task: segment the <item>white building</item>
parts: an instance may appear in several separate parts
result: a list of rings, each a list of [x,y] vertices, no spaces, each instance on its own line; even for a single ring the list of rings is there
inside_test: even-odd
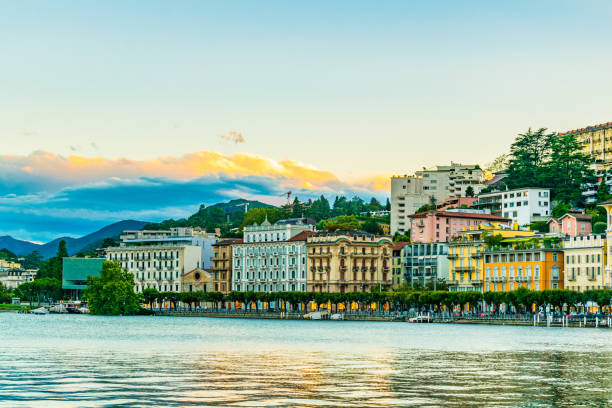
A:
[[[478,196],[479,200],[476,206],[483,209],[490,209],[493,214],[508,218],[515,222],[520,226],[529,224],[537,220],[541,220],[551,216],[550,189],[546,188],[525,188],[482,194]]]
[[[201,247],[201,264],[199,267],[203,269],[212,269],[213,245],[217,242],[220,232],[210,233],[199,228],[185,227],[179,227],[168,230],[162,230],[158,231],[154,230],[128,231],[124,231],[120,237],[122,242],[126,245],[146,243],[164,242],[169,243],[187,243]]]
[[[20,268],[18,269],[0,269],[0,284],[6,288],[10,290],[14,289],[24,283],[31,282],[35,279],[38,270],[25,270]]]
[[[174,228],[169,231],[125,231],[121,236],[122,241],[120,246],[107,248],[106,259],[120,262],[122,267],[135,276],[135,291],[140,292],[147,288],[154,288],[160,291],[170,291],[181,292],[183,288],[183,277],[196,269],[202,269],[206,262],[212,267],[212,244],[217,240],[205,232],[189,228]],[[210,245],[210,256],[207,249]]]
[[[309,234],[314,232],[314,226],[310,224],[305,224],[300,220],[282,220],[273,225],[266,220],[260,225],[255,224],[244,228],[243,237],[243,243],[232,245],[232,260],[233,264],[232,279],[232,290],[239,291],[271,292],[284,291],[305,291],[307,278],[306,239]]]
[[[405,233],[410,229],[410,221],[408,217],[416,212],[421,206],[430,202],[430,197],[434,197],[437,202],[441,202],[451,197],[461,197],[466,195],[466,190],[471,186],[476,196],[484,186],[485,179],[483,170],[477,165],[465,165],[452,162],[450,166],[440,166],[415,172],[413,176],[393,176],[391,180],[391,235],[396,232]]]

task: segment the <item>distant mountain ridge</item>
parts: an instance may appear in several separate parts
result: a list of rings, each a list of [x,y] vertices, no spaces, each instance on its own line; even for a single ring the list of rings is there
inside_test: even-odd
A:
[[[68,237],[60,237],[44,244],[38,244],[27,241],[19,240],[7,235],[0,237],[0,248],[5,248],[19,255],[26,255],[36,250],[46,259],[52,257],[56,254],[59,243],[62,239],[66,241],[67,250],[69,255],[74,255],[85,248],[97,243],[101,244],[104,238],[115,237],[125,230],[139,230],[149,223],[146,222],[133,220],[123,220],[104,227],[99,230],[84,236],[78,238]]]

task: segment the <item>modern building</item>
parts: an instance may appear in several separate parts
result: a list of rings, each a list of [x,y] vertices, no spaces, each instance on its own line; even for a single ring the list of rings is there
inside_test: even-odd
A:
[[[410,237],[413,242],[448,242],[454,236],[461,232],[484,223],[492,223],[492,222],[509,225],[511,220],[505,218],[489,214],[481,210],[463,209],[450,209],[446,210],[434,210],[416,214],[410,216]]]
[[[306,240],[308,236],[314,232],[314,225],[306,224],[300,218],[290,222],[282,220],[273,225],[266,219],[261,225],[255,224],[244,228],[242,243],[232,244],[232,257],[233,267],[231,279],[232,285],[230,290],[239,291],[271,292],[286,291],[305,291],[307,279]]]
[[[210,247],[210,254],[207,259],[208,264],[212,266],[212,243],[208,237],[199,237],[195,230],[177,228],[170,231],[127,231],[121,235],[121,240],[120,246],[107,248],[106,259],[120,262],[122,267],[135,276],[135,292],[141,292],[147,288],[154,288],[160,291],[167,291],[182,292],[182,279],[184,275],[196,269],[202,269],[203,260],[202,259],[203,253],[208,253],[208,249],[202,246]]]
[[[606,248],[606,238],[605,234],[593,234],[569,237],[566,237],[564,241],[564,254],[565,258],[564,267],[564,288],[577,291],[584,291],[594,289],[602,289],[610,287],[610,275],[606,273],[605,267],[607,263]]]
[[[413,175],[395,176],[391,177],[391,234],[407,232],[410,228],[408,217],[413,214],[423,205],[429,203],[432,196],[436,202],[442,202],[451,197],[464,197],[469,186],[477,195],[484,186],[485,175],[478,165],[465,165],[452,162],[450,166],[435,166],[434,168],[418,171]]]
[[[218,291],[224,293],[228,293],[231,289],[232,265],[232,245],[242,243],[242,239],[223,239],[213,245],[213,259],[212,257],[213,265],[212,269],[213,275],[213,283],[214,291]]]
[[[550,189],[546,188],[524,188],[512,190],[502,191],[481,194],[478,197],[478,202],[474,203],[476,208],[490,210],[492,214],[508,218],[515,222],[520,226],[527,225],[533,222],[549,218],[551,213]]]
[[[80,296],[80,292],[86,288],[87,278],[89,276],[100,276],[103,264],[107,260],[103,258],[87,258],[67,257],[62,259],[62,289],[69,291],[72,299],[78,299]]]
[[[582,153],[589,155],[593,158],[593,167],[598,171],[605,171],[612,167],[612,122],[604,123],[559,133],[558,136],[573,135],[582,146]]]
[[[415,242],[404,247],[403,254],[403,261],[405,274],[404,279],[409,285],[413,286],[417,282],[424,286],[431,281],[437,284],[437,279],[449,280],[449,269],[448,246],[446,243],[425,243]]]
[[[307,290],[317,292],[339,292],[370,291],[376,288],[390,288],[392,284],[392,262],[393,242],[389,237],[376,235],[360,231],[338,231],[334,232],[320,232],[309,236],[307,241],[308,265],[308,271]]]
[[[392,288],[395,289],[399,288],[402,284],[406,283],[405,277],[404,256],[404,249],[410,242],[395,242],[393,247],[392,260]]]
[[[549,231],[552,233],[556,233],[574,237],[582,235],[587,235],[591,234],[592,230],[591,222],[592,218],[592,214],[572,213],[568,213],[558,218],[553,218],[549,220]]]
[[[536,291],[564,288],[564,265],[562,241],[559,237],[539,237],[520,237],[504,239],[498,247],[484,249],[484,275],[483,288],[485,292],[491,291],[502,292],[515,290],[521,287]]]
[[[485,239],[486,235],[499,235],[505,238],[518,237],[530,237],[534,236],[534,232],[528,231],[512,230],[504,224],[493,223],[491,224],[482,224],[477,227],[473,226],[466,231],[462,231],[452,238],[448,244],[449,274],[449,278],[448,283],[450,291],[482,291],[484,279],[484,264],[483,259],[484,249],[486,248]]]
[[[31,282],[35,279],[38,270],[34,269],[28,269],[16,268],[10,269],[6,268],[2,268],[0,271],[0,284],[9,290],[17,288],[20,285],[24,283]]]
[[[153,244],[157,242],[186,244],[201,247],[201,262],[198,267],[208,270],[212,268],[213,246],[218,240],[219,232],[211,233],[197,227],[179,227],[168,230],[153,230],[125,231],[121,234],[120,238],[123,245]]]

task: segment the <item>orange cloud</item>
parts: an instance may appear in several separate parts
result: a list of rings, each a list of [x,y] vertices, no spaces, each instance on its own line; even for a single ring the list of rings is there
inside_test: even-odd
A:
[[[188,180],[206,176],[223,175],[234,177],[259,176],[283,178],[283,184],[290,187],[333,192],[349,189],[376,191],[389,191],[389,178],[385,176],[351,182],[342,181],[334,174],[297,161],[287,159],[279,161],[251,154],[241,153],[226,155],[211,151],[204,151],[189,153],[179,157],[168,156],[142,160],[135,160],[124,158],[109,159],[100,157],[88,157],[77,155],[64,156],[42,151],[38,151],[26,156],[0,155],[0,170],[49,178],[66,184],[100,182],[110,178],[131,179],[142,177],[162,177],[172,179]]]
[[[232,142],[236,144],[242,143],[246,142],[241,132],[236,131],[232,130],[226,134],[221,135],[220,138],[225,141]]]

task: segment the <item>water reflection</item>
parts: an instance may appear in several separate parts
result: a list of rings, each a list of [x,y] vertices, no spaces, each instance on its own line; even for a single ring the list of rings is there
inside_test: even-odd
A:
[[[361,323],[342,325],[316,325],[311,322],[296,322],[283,327],[282,322],[189,320],[147,319],[99,320],[90,318],[35,320],[0,316],[0,339],[4,346],[0,351],[0,407],[151,406],[331,406],[357,407],[436,406],[611,406],[612,353],[606,341],[612,333],[590,330],[557,331],[553,337],[545,328],[525,333],[526,328],[502,328],[491,330],[477,326],[420,326],[401,324],[388,325]],[[454,340],[447,334],[481,342],[477,346],[466,341],[453,348],[440,346]],[[514,351],[505,346],[511,338],[526,346]],[[584,347],[600,342],[601,348]]]

